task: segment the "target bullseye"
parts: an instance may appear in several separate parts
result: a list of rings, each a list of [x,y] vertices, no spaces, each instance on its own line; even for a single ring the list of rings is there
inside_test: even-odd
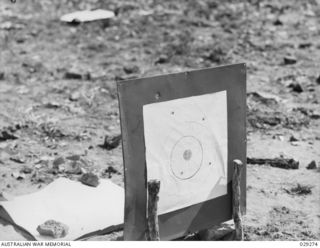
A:
[[[171,166],[171,170],[174,176],[182,180],[189,179],[196,175],[201,167],[203,159],[203,151],[201,143],[198,139],[192,136],[185,136],[178,140],[175,144],[171,153],[171,160],[170,158]]]

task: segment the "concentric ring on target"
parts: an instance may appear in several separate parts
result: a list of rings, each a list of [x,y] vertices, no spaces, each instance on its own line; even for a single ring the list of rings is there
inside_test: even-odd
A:
[[[173,175],[179,179],[184,180],[189,179],[195,176],[200,169],[202,164],[203,158],[203,148],[201,142],[196,137],[192,136],[184,136],[178,140],[173,147],[170,158],[170,164]]]

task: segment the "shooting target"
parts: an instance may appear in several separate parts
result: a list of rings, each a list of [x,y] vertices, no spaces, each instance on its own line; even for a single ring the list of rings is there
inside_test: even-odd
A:
[[[226,185],[227,137],[227,123],[226,92],[215,93],[173,100],[144,106],[144,122],[146,151],[147,173],[148,179],[157,179],[161,181],[161,188],[159,197],[162,199],[159,203],[159,212],[162,213],[178,209],[225,194],[227,191]]]
[[[206,229],[232,219],[232,193],[233,159],[239,159],[245,164],[246,158],[246,64],[236,64],[150,77],[126,80],[117,82],[119,102],[122,138],[124,165],[125,206],[124,240],[145,240],[148,211],[148,196],[147,181],[154,179],[160,180],[160,186],[158,206],[160,240],[171,240]],[[244,165],[241,180],[241,198],[240,202],[242,211],[246,209],[246,170]]]

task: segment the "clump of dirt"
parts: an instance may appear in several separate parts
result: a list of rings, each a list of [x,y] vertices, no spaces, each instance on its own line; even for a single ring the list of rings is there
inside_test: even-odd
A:
[[[312,193],[312,186],[306,185],[296,184],[298,185],[294,187],[289,190],[288,193],[295,195],[307,195]]]

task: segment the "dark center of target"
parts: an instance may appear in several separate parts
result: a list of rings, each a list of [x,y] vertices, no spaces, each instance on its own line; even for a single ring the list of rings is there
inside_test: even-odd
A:
[[[192,155],[192,151],[189,149],[188,149],[184,151],[183,156],[184,160],[188,161],[189,160],[191,159]]]

